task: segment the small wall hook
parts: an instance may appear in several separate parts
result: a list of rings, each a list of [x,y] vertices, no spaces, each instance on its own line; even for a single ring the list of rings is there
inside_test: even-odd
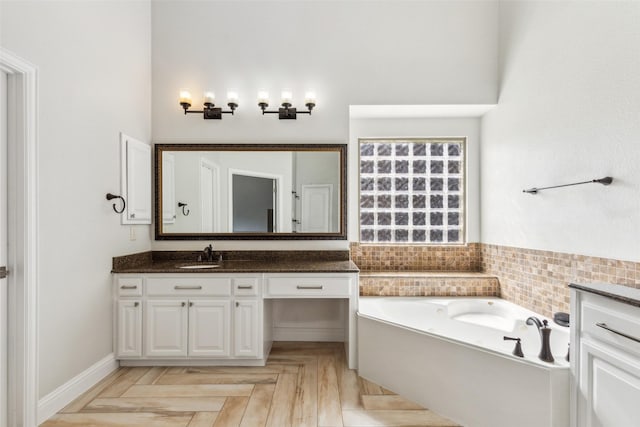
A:
[[[182,208],[182,212],[184,216],[188,216],[190,212],[191,211],[187,209],[185,212],[185,208],[189,205],[187,204],[182,202],[178,202],[178,207],[180,207]]]
[[[113,193],[107,193],[106,195],[106,199],[109,200],[116,199],[120,199],[122,202],[122,208],[123,209],[119,210],[116,208],[116,204],[114,202],[112,205],[114,211],[119,214],[123,213],[126,207],[126,203],[124,198],[122,196],[111,194]]]

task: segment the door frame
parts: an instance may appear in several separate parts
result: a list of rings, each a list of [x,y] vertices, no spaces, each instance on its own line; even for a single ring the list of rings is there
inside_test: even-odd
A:
[[[0,47],[0,67],[8,76],[8,104],[9,118],[8,158],[9,162],[8,175],[10,185],[8,189],[9,247],[8,259],[9,281],[9,302],[9,333],[10,337],[9,346],[9,426],[37,426],[38,391],[38,366],[37,347],[38,343],[37,312],[38,258],[38,163],[37,159],[38,145],[38,68],[4,48]]]
[[[228,226],[229,232],[233,232],[233,175],[240,175],[259,178],[273,179],[276,183],[276,199],[274,204],[276,219],[276,232],[282,232],[283,228],[283,223],[282,219],[283,215],[283,176],[281,175],[264,172],[229,168],[228,171],[227,193],[228,205],[227,212],[228,218]]]
[[[212,197],[213,221],[211,234],[221,232],[220,211],[220,168],[218,164],[201,156],[199,162],[199,195],[201,204],[200,208],[201,212],[201,230],[206,229],[202,215],[205,212],[204,205],[205,200],[203,196],[203,190],[202,186],[203,174],[202,169],[205,168],[211,170],[212,180],[211,184],[213,191]]]

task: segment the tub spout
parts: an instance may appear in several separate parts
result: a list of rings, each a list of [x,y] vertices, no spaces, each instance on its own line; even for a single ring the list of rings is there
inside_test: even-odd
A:
[[[548,322],[546,319],[541,322],[538,318],[531,316],[526,321],[526,325],[536,325],[540,334],[541,340],[541,349],[538,357],[541,360],[549,363],[553,363],[554,359],[550,347],[550,340],[551,328],[548,327]]]
[[[527,317],[526,324],[529,325],[533,325],[535,324],[539,331],[543,327],[542,322],[536,317],[532,316],[528,318]]]

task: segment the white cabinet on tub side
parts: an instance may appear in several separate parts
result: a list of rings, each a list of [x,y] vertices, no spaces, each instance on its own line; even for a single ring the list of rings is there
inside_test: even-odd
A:
[[[572,329],[571,336],[571,427],[618,427],[635,426],[640,418],[640,407],[637,403],[640,399],[640,343],[629,337],[639,338],[640,308],[599,295],[583,291],[572,289],[571,296]]]

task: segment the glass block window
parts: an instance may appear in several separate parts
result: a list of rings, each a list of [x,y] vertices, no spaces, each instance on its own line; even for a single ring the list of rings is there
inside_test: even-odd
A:
[[[364,243],[423,244],[436,245],[464,243],[464,203],[465,139],[426,139],[360,140],[360,241]]]

